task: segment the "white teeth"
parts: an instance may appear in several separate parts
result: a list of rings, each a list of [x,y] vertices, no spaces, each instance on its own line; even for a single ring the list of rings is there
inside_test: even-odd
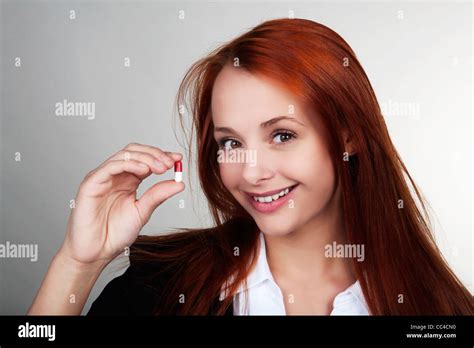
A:
[[[256,201],[264,203],[269,203],[280,198],[281,197],[289,193],[289,188],[287,188],[278,193],[270,196],[263,197],[259,197],[253,196],[253,199]]]

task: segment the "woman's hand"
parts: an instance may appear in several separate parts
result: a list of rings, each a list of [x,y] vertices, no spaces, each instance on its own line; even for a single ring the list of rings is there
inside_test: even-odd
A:
[[[157,183],[145,192],[139,200],[136,199],[136,192],[139,185],[144,179],[153,173],[161,174],[173,167],[174,162],[183,159],[181,154],[163,151],[155,147],[132,143],[112,156],[94,170],[87,174],[80,186],[76,196],[75,207],[72,211],[69,218],[66,236],[60,252],[79,264],[108,263],[122,252],[136,240],[142,227],[148,222],[154,210],[167,199],[184,190],[184,183],[168,180]]]

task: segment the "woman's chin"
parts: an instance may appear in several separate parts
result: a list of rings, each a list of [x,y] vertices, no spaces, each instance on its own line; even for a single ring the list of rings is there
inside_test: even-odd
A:
[[[272,236],[283,236],[288,234],[295,230],[297,224],[287,218],[284,219],[274,218],[272,219],[256,219],[256,223],[259,228],[265,235]]]

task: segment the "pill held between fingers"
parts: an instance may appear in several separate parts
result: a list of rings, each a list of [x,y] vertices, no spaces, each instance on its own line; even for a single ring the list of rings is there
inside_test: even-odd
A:
[[[177,161],[174,163],[175,181],[176,182],[182,182],[182,163],[181,161]]]

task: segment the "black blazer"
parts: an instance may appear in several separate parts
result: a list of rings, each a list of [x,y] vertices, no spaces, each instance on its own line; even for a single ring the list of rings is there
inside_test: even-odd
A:
[[[134,316],[153,315],[152,312],[160,295],[159,290],[168,279],[167,273],[160,273],[160,277],[153,276],[153,269],[148,266],[139,266],[130,265],[125,272],[125,273],[111,280],[105,287],[99,296],[92,304],[87,316],[103,316],[107,315],[118,316]],[[233,316],[233,306],[230,304],[225,313],[226,316]],[[214,307],[217,308],[220,299],[216,298]]]

